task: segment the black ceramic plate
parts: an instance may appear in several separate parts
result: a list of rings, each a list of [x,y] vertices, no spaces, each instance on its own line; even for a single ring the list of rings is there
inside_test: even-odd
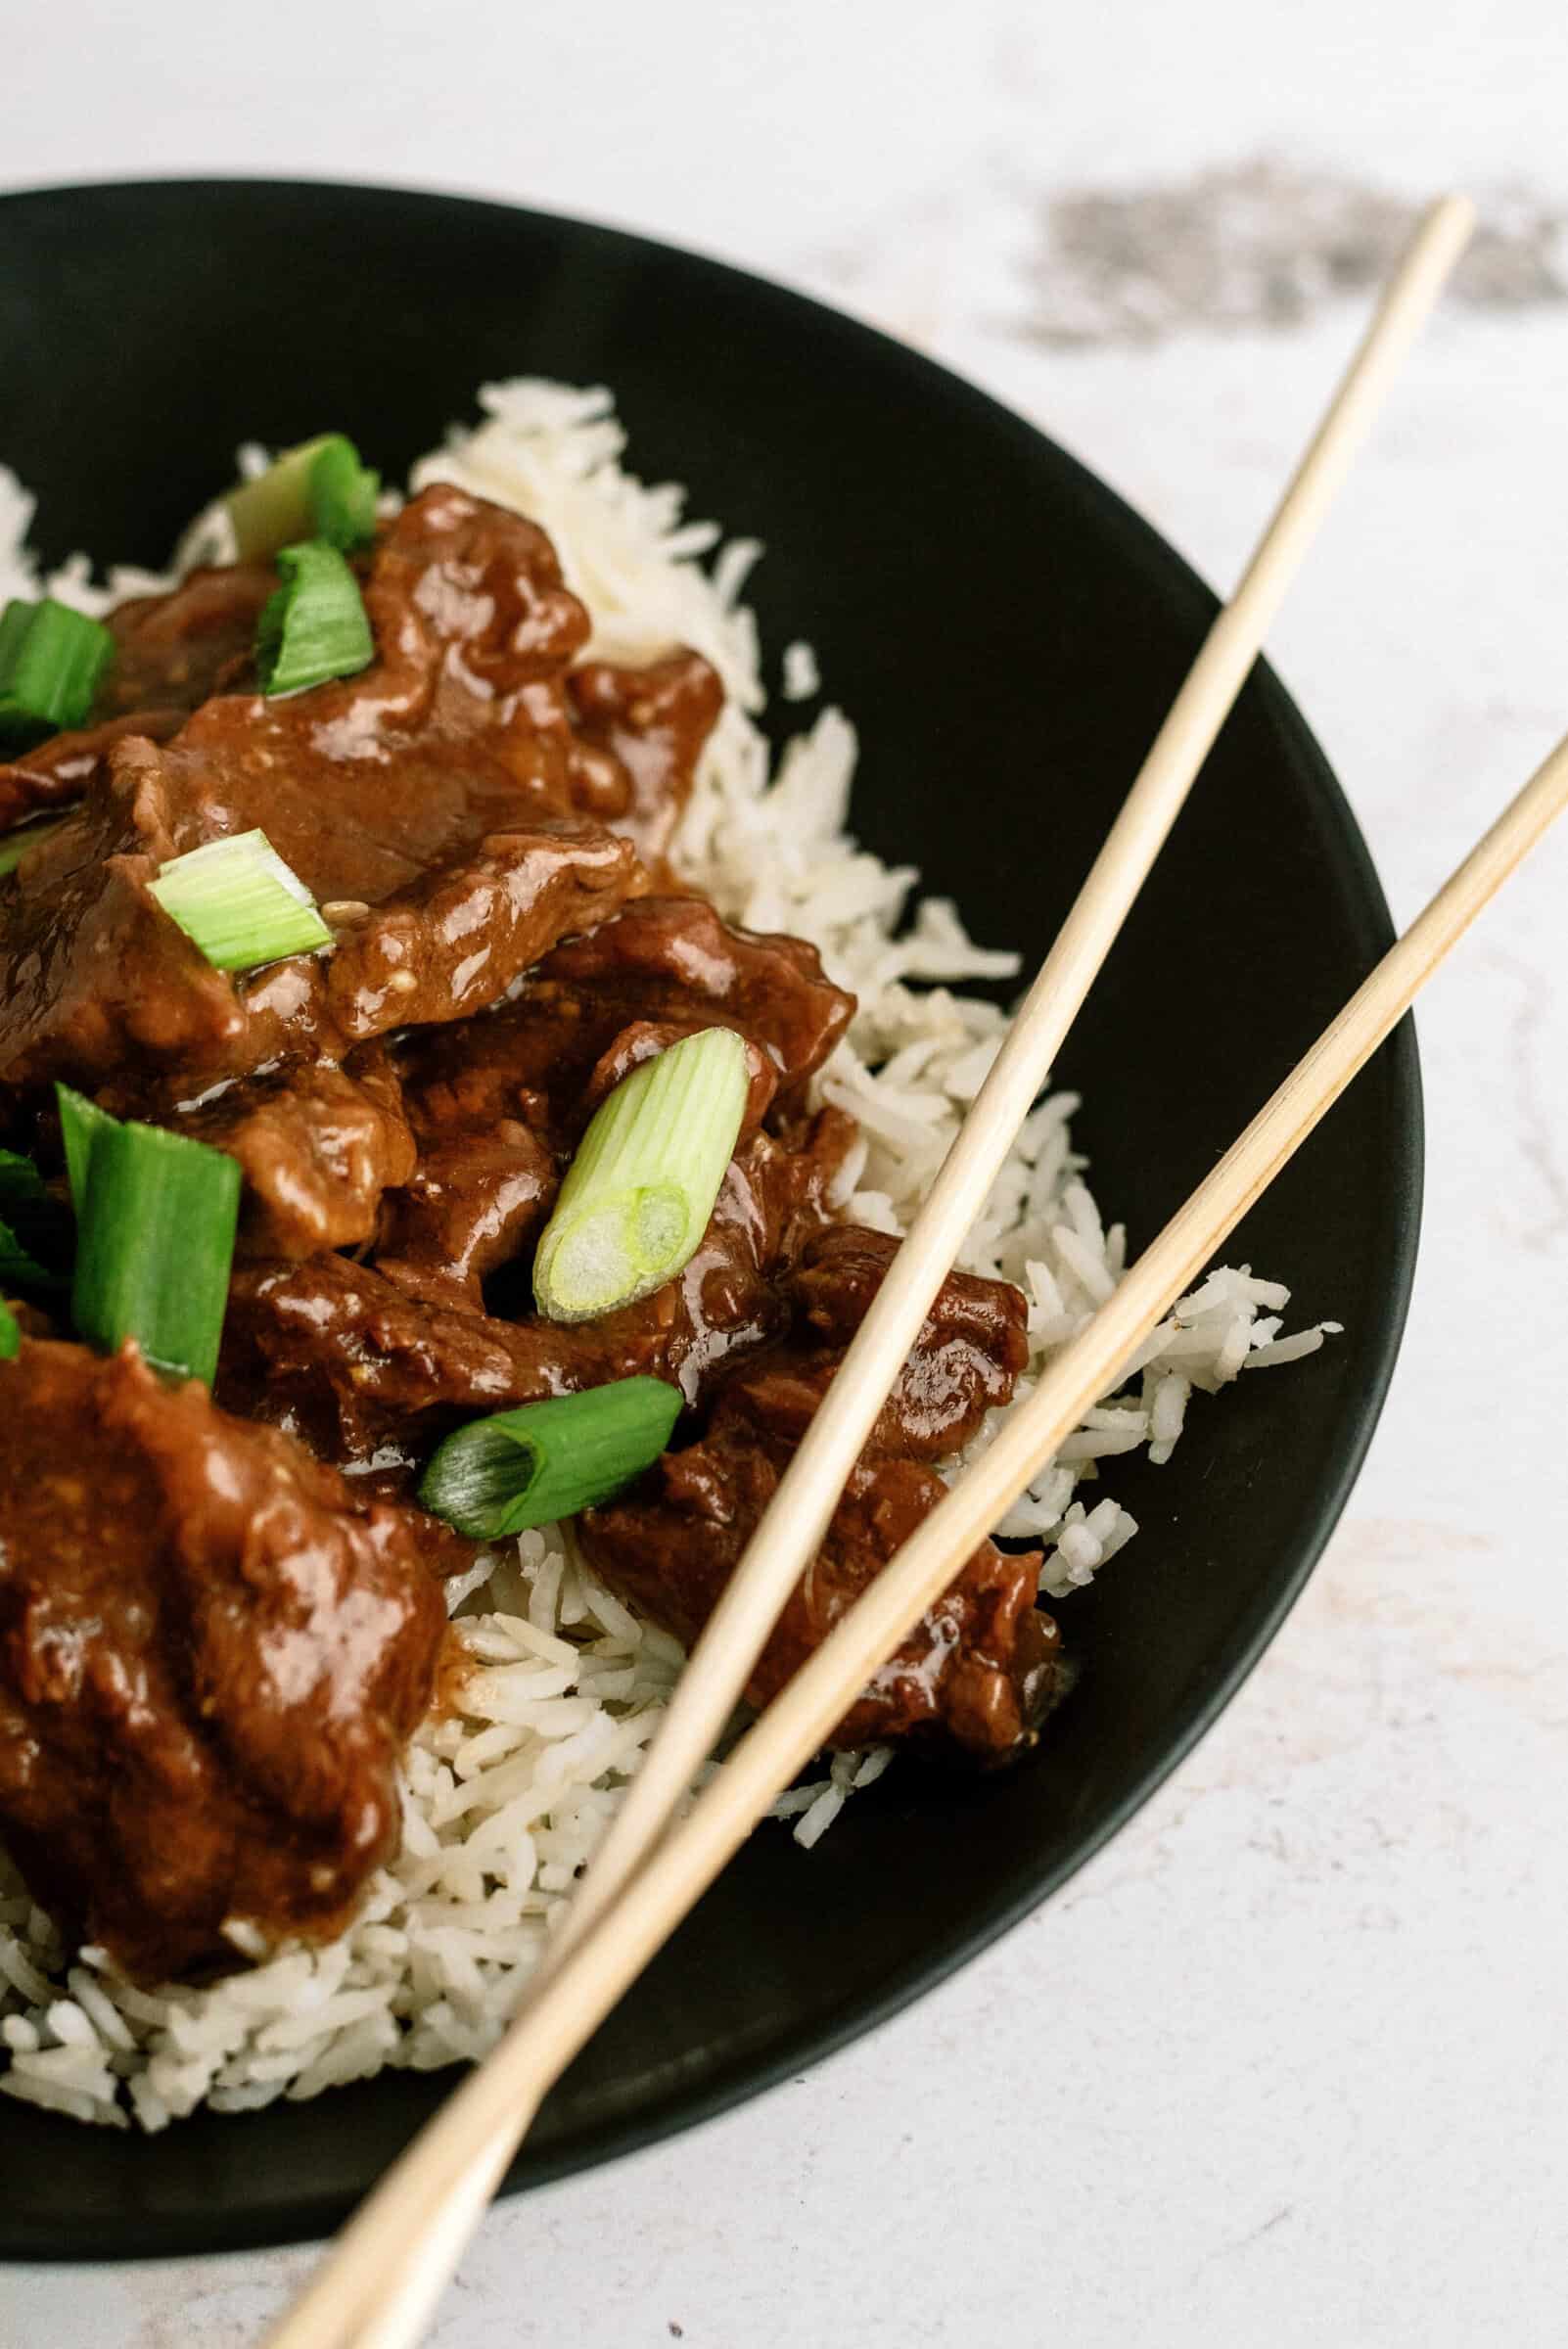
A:
[[[0,454],[39,495],[39,546],[161,563],[180,526],[227,477],[241,438],[286,443],[339,425],[392,478],[470,405],[476,384],[522,372],[616,387],[640,473],[690,483],[694,511],[767,541],[755,594],[768,655],[804,634],[864,739],[853,815],[864,840],[956,898],[976,935],[1038,959],[1202,635],[1214,600],[1176,556],[1100,484],[1022,421],[914,354],[797,297],[702,259],[591,226],[445,198],[378,190],[227,182],[54,190],[0,202]],[[547,2180],[663,2135],[795,2071],[933,1984],[1050,1892],[1130,1815],[1228,1699],[1294,1599],[1343,1505],[1385,1393],[1406,1308],[1418,1218],[1420,1120],[1416,1052],[1407,1025],[1255,1213],[1229,1251],[1290,1280],[1302,1317],[1342,1316],[1348,1334],[1297,1372],[1247,1379],[1220,1405],[1194,1405],[1190,1436],[1167,1469],[1123,1468],[1116,1484],[1144,1527],[1130,1555],[1062,1611],[1084,1676],[1036,1758],[1011,1776],[939,1787],[895,1771],[807,1858],[779,1832],[760,1833],[552,2096],[511,2184]],[[1087,1095],[1080,1126],[1100,1193],[1145,1241],[1389,942],[1388,913],[1362,842],[1323,759],[1282,688],[1265,671],[1251,682],[1073,1038],[1060,1075]],[[443,2094],[445,2079],[392,2077],[251,2117],[192,2120],[152,2141],[83,2129],[0,2098],[0,2251],[74,2258],[223,2247],[318,2234],[337,2222]]]

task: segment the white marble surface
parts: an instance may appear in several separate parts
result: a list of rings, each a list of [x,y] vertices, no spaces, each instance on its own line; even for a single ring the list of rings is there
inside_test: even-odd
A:
[[[1143,1816],[1052,1905],[902,2020],[768,2098],[670,2145],[493,2215],[438,2321],[439,2349],[571,2342],[574,2349],[834,2349],[933,2344],[1413,2349],[1561,2341],[1568,2289],[1564,1771],[1568,1758],[1568,1474],[1560,1314],[1568,1293],[1568,838],[1551,845],[1432,990],[1421,1022],[1431,1133],[1427,1226],[1415,1307],[1394,1396],[1351,1511],[1308,1597],[1240,1700]],[[1568,44],[1553,1],[1321,0],[1306,13],[1234,0],[1054,10],[1017,0],[672,0],[550,17],[525,4],[179,0],[140,13],[94,1],[38,12],[8,55],[4,181],[210,167],[325,173],[474,188],[637,225],[788,277],[909,335],[1037,417],[1131,496],[1216,580],[1228,579],[1356,328],[1355,308],[1314,299],[1289,328],[1214,331],[1182,312],[1158,344],[1106,342],[1101,304],[1072,347],[1030,338],[1048,201],[1091,189],[1133,194],[1262,156],[1321,173],[1356,245],[1369,183],[1415,196],[1450,176],[1523,194],[1514,223],[1568,203],[1562,132]],[[1568,718],[1567,303],[1547,298],[1557,263],[1538,222],[1518,306],[1455,305],[1433,331],[1276,633],[1276,656],[1353,794],[1400,912],[1408,913]],[[306,2269],[305,2251],[205,2262],[0,2276],[3,2349],[242,2349]],[[1171,207],[1138,215],[1163,253]],[[1064,264],[1041,280],[1060,325]]]

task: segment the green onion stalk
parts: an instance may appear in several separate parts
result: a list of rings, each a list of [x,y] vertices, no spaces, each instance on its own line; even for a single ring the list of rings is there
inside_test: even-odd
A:
[[[229,492],[223,502],[231,525],[240,561],[263,560],[294,541],[319,536],[346,553],[371,542],[375,531],[380,476],[363,466],[353,442],[342,434],[325,434],[284,452],[263,474]]]
[[[572,1163],[536,1253],[533,1277],[535,1302],[544,1316],[563,1323],[596,1318],[653,1292],[684,1268],[703,1237],[737,1140],[750,1085],[745,1044],[733,1031],[715,1028],[683,1039],[632,1071],[598,1109]]]
[[[255,657],[261,692],[270,698],[287,695],[362,670],[374,658],[374,642],[357,580],[342,553],[322,538],[281,548],[276,559],[283,583],[263,605],[256,630]]]
[[[260,829],[214,841],[164,863],[149,892],[215,968],[230,971],[248,970],[299,953],[313,952],[332,944],[332,934],[317,909],[311,892],[275,851]]]
[[[635,1376],[576,1394],[544,1400],[466,1426],[444,1440],[431,1459],[418,1490],[422,1504],[471,1539],[492,1542],[568,1517],[612,1497],[655,1460],[666,1448],[683,1404],[680,1390],[653,1377]]]
[[[78,1335],[111,1353],[132,1338],[148,1361],[169,1374],[212,1383],[227,1304],[241,1185],[237,1161],[188,1136],[133,1122],[120,1122],[63,1085],[57,1088],[77,1227],[77,1253],[70,1304]]]
[[[25,740],[81,725],[90,714],[103,674],[114,658],[115,643],[110,628],[51,597],[32,602],[12,599],[0,614],[0,737]]]

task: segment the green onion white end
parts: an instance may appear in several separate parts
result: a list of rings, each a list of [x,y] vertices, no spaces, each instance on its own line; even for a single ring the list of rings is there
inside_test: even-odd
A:
[[[265,472],[229,492],[222,502],[232,526],[236,555],[241,562],[266,558],[293,540],[310,536],[315,529],[311,493],[312,471],[316,458],[342,440],[344,437],[327,433],[283,452]]]
[[[253,969],[294,954],[313,952],[332,944],[332,936],[307,887],[273,849],[260,829],[207,844],[162,865],[149,892],[214,967],[229,971]]]
[[[730,1029],[710,1029],[678,1042],[628,1074],[597,1111],[573,1162],[536,1253],[532,1283],[539,1313],[560,1323],[593,1319],[653,1292],[682,1270],[703,1238],[739,1133],[750,1084],[745,1044]]]
[[[282,453],[264,473],[230,491],[222,501],[232,529],[236,555],[242,561],[265,559],[295,541],[318,536],[346,551],[369,543],[375,533],[380,476],[362,465],[355,444],[341,433],[321,435]]]

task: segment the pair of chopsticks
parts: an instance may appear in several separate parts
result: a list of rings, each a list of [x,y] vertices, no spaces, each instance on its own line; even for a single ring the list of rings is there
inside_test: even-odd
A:
[[[1028,1110],[1260,649],[1264,635],[1383,396],[1470,232],[1471,207],[1451,197],[1428,212],[1236,592],[1217,621],[920,1214],[679,1682],[668,1715],[522,2011],[487,2060],[461,2085],[362,2206],[301,2298],[268,2336],[269,2349],[404,2349],[419,2338],[446,2280],[550,2086],[859,1693],[1095,1402],[1385,1038],[1468,925],[1568,804],[1568,738],[1553,752],[996,1436],[737,1746],[682,1821],[669,1824],[749,1679],[758,1651],[825,1528],[854,1460]]]

